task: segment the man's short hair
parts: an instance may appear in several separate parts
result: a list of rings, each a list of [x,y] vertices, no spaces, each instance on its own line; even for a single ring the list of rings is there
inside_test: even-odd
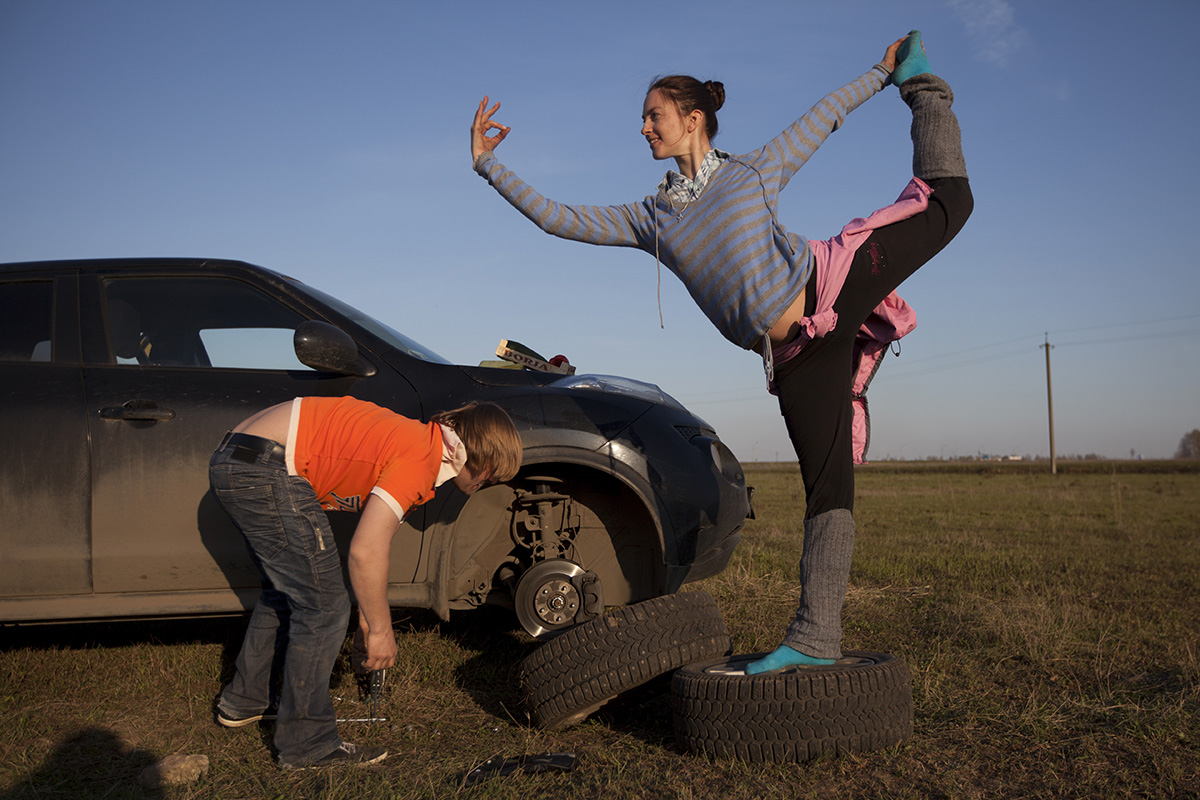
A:
[[[474,401],[454,410],[439,412],[433,415],[433,421],[453,429],[463,442],[467,452],[466,466],[476,475],[490,475],[491,479],[498,482],[510,480],[517,474],[521,464],[523,448],[519,434],[511,418],[500,406],[492,402]]]

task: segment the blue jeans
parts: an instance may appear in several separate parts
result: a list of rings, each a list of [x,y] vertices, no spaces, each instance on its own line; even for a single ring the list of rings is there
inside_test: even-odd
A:
[[[224,714],[243,718],[264,712],[272,703],[272,677],[282,669],[274,743],[281,766],[300,767],[322,758],[341,745],[329,686],[332,670],[347,633],[351,607],[332,530],[311,486],[303,477],[289,476],[280,455],[261,454],[249,464],[246,452],[223,444],[210,461],[210,484],[216,497],[243,534],[262,579],[262,593],[254,608],[236,664],[236,674],[220,695],[217,708]]]

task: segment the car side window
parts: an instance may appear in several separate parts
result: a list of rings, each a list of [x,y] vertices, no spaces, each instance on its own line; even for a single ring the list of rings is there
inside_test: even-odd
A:
[[[52,360],[53,298],[53,283],[47,280],[41,281],[21,281],[0,283],[0,361],[11,362],[48,362]]]
[[[311,370],[296,359],[293,344],[294,329],[306,319],[276,299],[243,282],[223,277],[176,277],[114,278],[104,282],[106,331],[112,363],[163,366],[269,370]]]

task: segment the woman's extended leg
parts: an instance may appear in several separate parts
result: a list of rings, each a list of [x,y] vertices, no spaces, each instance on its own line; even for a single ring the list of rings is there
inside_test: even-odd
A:
[[[944,80],[926,72],[908,78],[900,88],[901,96],[913,111],[914,174],[933,188],[929,209],[909,219],[877,230],[859,250],[833,309],[838,313],[838,328],[824,339],[814,340],[798,357],[775,372],[781,408],[800,463],[807,497],[803,551],[800,562],[801,601],[780,647],[765,658],[746,666],[747,675],[797,665],[827,664],[841,655],[841,611],[848,583],[855,529],[852,515],[854,487],[852,458],[850,392],[854,334],[873,309],[905,279],[939,252],[961,230],[973,208],[957,119],[951,108],[954,95]]]
[[[930,73],[922,73],[907,80],[900,88],[901,98],[912,108],[913,173],[933,189],[927,209],[908,219],[877,229],[859,249],[835,305],[840,326],[844,320],[856,329],[881,302],[904,281],[941,251],[960,232],[973,210],[973,200],[963,155],[958,120],[952,109],[953,92],[944,80]]]

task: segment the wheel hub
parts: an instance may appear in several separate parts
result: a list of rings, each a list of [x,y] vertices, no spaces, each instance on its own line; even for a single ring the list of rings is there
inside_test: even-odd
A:
[[[542,638],[566,629],[585,618],[589,618],[585,607],[589,601],[586,588],[582,582],[588,574],[580,565],[566,559],[554,559],[539,562],[522,574],[518,580],[514,598],[517,616],[525,630],[535,637]]]
[[[559,626],[573,619],[578,612],[580,599],[578,592],[572,583],[556,576],[540,586],[535,594],[534,611],[537,617],[549,625]]]

